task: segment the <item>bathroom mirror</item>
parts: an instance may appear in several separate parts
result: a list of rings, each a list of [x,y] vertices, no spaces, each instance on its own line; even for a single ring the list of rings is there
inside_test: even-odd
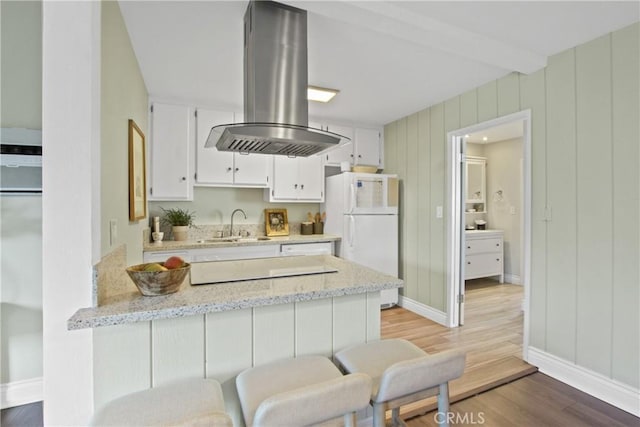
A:
[[[484,205],[486,201],[486,158],[468,156],[465,163],[466,169],[466,203],[475,205],[479,203],[483,205],[481,210],[484,211]]]

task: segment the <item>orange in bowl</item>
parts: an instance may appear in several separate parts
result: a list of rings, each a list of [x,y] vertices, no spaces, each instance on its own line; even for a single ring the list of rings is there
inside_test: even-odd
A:
[[[172,269],[166,269],[162,263],[146,263],[128,267],[126,270],[127,273],[139,290],[144,296],[156,296],[169,294],[177,292],[180,288],[186,276],[190,270],[190,263],[185,263],[180,267]]]

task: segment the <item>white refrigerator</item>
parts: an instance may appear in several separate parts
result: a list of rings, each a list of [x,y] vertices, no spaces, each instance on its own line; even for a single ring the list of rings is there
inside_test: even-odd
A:
[[[341,257],[389,275],[398,277],[398,180],[396,175],[389,175],[346,172],[326,178],[325,201],[321,209],[327,213],[323,232],[341,236],[341,241],[337,248],[337,255]],[[381,307],[386,308],[396,305],[398,301],[398,289],[381,290]]]

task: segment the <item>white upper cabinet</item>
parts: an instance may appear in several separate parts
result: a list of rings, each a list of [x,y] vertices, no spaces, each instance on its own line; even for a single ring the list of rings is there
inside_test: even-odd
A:
[[[196,185],[211,186],[268,187],[268,170],[272,156],[268,155],[238,153],[219,151],[215,147],[205,148],[205,144],[212,127],[220,124],[237,123],[242,121],[242,115],[229,112],[197,109],[197,119]]]
[[[353,158],[354,154],[353,152],[354,130],[352,127],[333,125],[327,125],[325,130],[348,137],[352,141],[337,149],[332,150],[326,153],[325,158],[325,163],[328,164],[340,165],[340,162],[347,161],[353,164]]]
[[[339,134],[350,138],[351,142],[339,148],[324,153],[323,158],[326,165],[335,166],[339,166],[341,162],[347,161],[352,165],[356,164],[365,165],[374,165],[380,168],[383,166],[381,156],[382,150],[381,129],[352,127],[340,125],[326,124],[322,125],[314,123],[311,126]]]
[[[193,109],[187,106],[158,103],[153,103],[151,110],[150,171],[149,200],[192,200],[192,150],[194,134],[193,129]]]
[[[322,156],[315,156],[291,158],[284,156],[273,156],[273,181],[271,190],[266,190],[266,199],[270,202],[320,202],[324,201],[324,174]]]
[[[356,128],[355,133],[354,158],[354,164],[381,166],[381,131],[378,129],[374,129]]]

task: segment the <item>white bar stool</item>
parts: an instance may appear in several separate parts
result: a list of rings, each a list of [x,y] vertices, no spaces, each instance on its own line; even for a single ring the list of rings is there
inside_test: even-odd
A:
[[[368,406],[371,393],[372,381],[368,375],[363,374],[343,375],[339,370],[328,358],[320,356],[305,356],[296,358],[282,360],[247,369],[237,376],[236,384],[246,426],[304,426],[332,420],[343,416],[345,424],[355,426],[357,411]]]
[[[388,409],[392,410],[392,422],[394,426],[405,425],[399,416],[400,406],[438,394],[438,411],[445,414],[449,411],[449,402],[448,381],[460,377],[464,371],[465,361],[465,354],[456,350],[430,355],[408,341],[400,339],[389,339],[352,346],[335,354],[335,358],[347,373],[366,373],[373,378],[373,392],[371,396],[371,404],[373,408],[373,427],[381,427],[386,425],[385,414]],[[440,425],[448,425],[446,415],[438,417],[441,421]]]
[[[221,386],[217,381],[210,379],[189,379],[125,395],[110,402],[93,415],[90,426],[115,426],[124,427],[155,426],[224,427],[234,427],[231,418],[226,414]]]

